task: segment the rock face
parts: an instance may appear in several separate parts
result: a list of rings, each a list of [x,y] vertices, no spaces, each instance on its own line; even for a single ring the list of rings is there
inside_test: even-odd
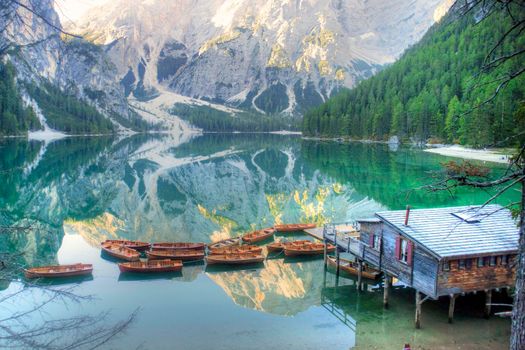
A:
[[[21,7],[14,7],[23,20],[10,22],[0,35],[0,44],[11,43],[11,47],[19,47],[19,50],[10,50],[5,58],[14,64],[18,75],[18,80],[39,84],[43,79],[47,80],[69,94],[74,93],[76,97],[93,105],[108,118],[116,114],[125,119],[131,118],[123,88],[119,83],[116,67],[101,48],[81,39],[64,40],[57,29],[61,26],[59,18],[53,7],[54,0],[43,0],[36,2],[21,1],[27,4],[43,17],[48,23]],[[0,22],[0,27],[4,29],[4,24]]]
[[[360,80],[373,74],[383,65],[393,62],[405,48],[417,41],[434,21],[444,14],[450,4],[451,0],[395,0],[386,2],[378,0],[187,0],[183,1],[161,0],[115,0],[94,8],[73,25],[67,25],[68,29],[84,35],[93,42],[105,45],[128,92],[143,97],[155,94],[155,88],[161,85],[183,95],[268,112],[300,112],[310,106],[321,102],[340,88],[353,86]]]

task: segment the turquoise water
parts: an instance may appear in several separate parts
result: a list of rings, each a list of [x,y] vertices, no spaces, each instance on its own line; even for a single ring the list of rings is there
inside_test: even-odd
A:
[[[483,299],[480,295],[458,298],[456,323],[449,326],[446,317],[447,300],[425,303],[423,309],[423,330],[413,329],[413,294],[400,286],[394,290],[390,310],[382,309],[382,291],[372,283],[362,292],[356,291],[354,280],[325,273],[321,260],[268,259],[262,266],[245,269],[210,269],[201,264],[185,266],[181,274],[149,277],[121,276],[114,261],[101,256],[98,242],[107,238],[121,238],[151,241],[210,241],[237,235],[248,230],[269,226],[276,222],[308,222],[347,221],[370,216],[377,210],[404,208],[408,203],[415,208],[483,203],[491,193],[459,188],[453,193],[432,193],[413,189],[432,182],[446,158],[411,148],[390,149],[387,145],[309,141],[294,136],[225,134],[215,134],[185,139],[168,136],[139,135],[121,139],[104,137],[63,139],[51,143],[5,140],[0,143],[0,226],[31,226],[26,230],[0,236],[1,252],[12,254],[5,257],[12,282],[2,282],[1,299],[20,290],[18,267],[44,264],[85,262],[94,264],[93,278],[77,283],[66,283],[53,288],[73,287],[76,294],[94,298],[75,302],[68,300],[46,304],[42,312],[30,313],[24,320],[27,327],[38,327],[43,321],[82,315],[97,315],[100,324],[108,328],[137,310],[136,318],[126,331],[102,348],[179,349],[399,349],[406,342],[427,349],[486,349],[505,348],[509,333],[509,320],[494,318],[487,321],[481,318]],[[30,289],[0,303],[0,319],[21,310],[28,310],[46,299],[42,291]],[[512,192],[498,201],[503,204],[513,201],[518,194]],[[74,339],[80,335],[70,331],[62,340]],[[494,175],[503,170],[494,166]]]

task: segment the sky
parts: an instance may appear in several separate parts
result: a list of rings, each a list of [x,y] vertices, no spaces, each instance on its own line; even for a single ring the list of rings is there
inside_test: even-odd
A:
[[[87,11],[91,8],[105,3],[112,0],[55,0],[55,7],[63,23],[68,20],[75,21],[83,15]]]

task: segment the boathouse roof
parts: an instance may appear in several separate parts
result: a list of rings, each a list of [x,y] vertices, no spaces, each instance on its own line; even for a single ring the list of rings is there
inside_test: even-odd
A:
[[[426,209],[412,209],[409,214],[408,225],[404,226],[406,210],[386,211],[379,212],[375,215],[386,223],[394,227],[404,235],[423,246],[431,253],[439,258],[463,257],[481,255],[511,253],[516,252],[518,248],[519,232],[516,221],[512,218],[510,210],[498,205],[488,205],[483,207],[479,206],[468,206]]]

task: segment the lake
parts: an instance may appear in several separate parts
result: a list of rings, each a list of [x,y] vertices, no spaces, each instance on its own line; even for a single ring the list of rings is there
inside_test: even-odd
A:
[[[116,262],[100,254],[99,243],[108,237],[148,241],[214,241],[278,223],[305,222],[341,222],[370,217],[378,210],[444,206],[481,204],[494,193],[462,188],[450,193],[413,190],[432,182],[442,163],[452,159],[406,147],[393,148],[383,144],[345,143],[305,140],[297,136],[257,134],[209,134],[201,136],[139,135],[128,137],[88,137],[68,138],[48,143],[18,139],[0,140],[0,226],[29,227],[24,230],[0,235],[1,253],[9,258],[13,267],[84,262],[94,264],[93,278],[76,283],[68,281],[58,287],[73,288],[75,294],[93,297],[76,301],[62,300],[49,303],[25,318],[25,327],[37,326],[46,321],[93,314],[107,328],[137,311],[136,318],[122,335],[102,347],[112,349],[399,349],[408,342],[422,349],[488,349],[507,348],[511,321],[494,317],[489,320],[481,318],[484,300],[482,295],[461,297],[456,302],[455,324],[447,324],[447,299],[423,304],[422,330],[414,330],[414,292],[400,286],[394,287],[388,311],[382,308],[382,291],[379,284],[370,282],[358,293],[353,278],[339,277],[324,269],[322,259],[291,260],[280,257],[266,260],[263,266],[244,269],[212,269],[202,264],[187,264],[180,274],[143,277],[120,275]],[[15,280],[0,283],[0,298],[21,292],[0,303],[0,321],[14,313],[30,309],[46,298],[45,293],[31,288],[23,291],[15,268]],[[518,198],[517,191],[499,199],[499,203],[506,204]],[[79,335],[70,330],[59,343]],[[502,172],[502,168],[491,164],[493,173]],[[504,300],[504,295],[495,294],[494,300]]]

